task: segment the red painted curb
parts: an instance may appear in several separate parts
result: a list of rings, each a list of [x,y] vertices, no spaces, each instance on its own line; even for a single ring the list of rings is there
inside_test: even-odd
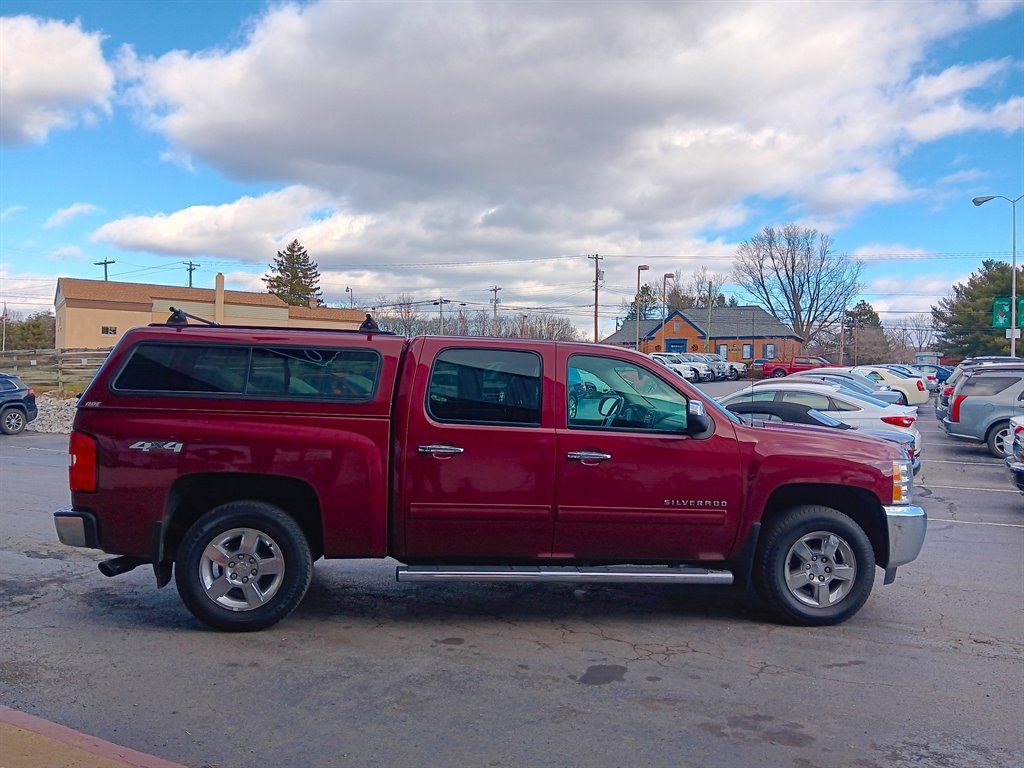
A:
[[[149,755],[88,735],[32,715],[0,705],[0,721],[7,724],[74,747],[112,761],[118,761],[131,768],[187,768],[186,766]]]

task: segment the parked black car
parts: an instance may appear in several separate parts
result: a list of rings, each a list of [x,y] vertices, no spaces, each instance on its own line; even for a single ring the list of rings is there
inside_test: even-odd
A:
[[[23,431],[28,423],[36,419],[38,413],[35,394],[17,375],[0,373],[0,429],[4,434],[11,435],[17,434]]]

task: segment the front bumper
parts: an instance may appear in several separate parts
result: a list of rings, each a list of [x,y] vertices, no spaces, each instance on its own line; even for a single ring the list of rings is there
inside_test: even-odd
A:
[[[885,572],[885,585],[894,582],[897,567],[908,563],[917,558],[923,546],[927,528],[927,515],[921,507],[914,505],[884,507],[888,529],[889,547],[889,557]]]
[[[1013,485],[1024,495],[1024,461],[1016,461],[1011,457],[1005,458],[1005,464]]]

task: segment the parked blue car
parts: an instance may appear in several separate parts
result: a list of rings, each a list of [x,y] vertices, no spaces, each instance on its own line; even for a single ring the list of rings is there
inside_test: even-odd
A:
[[[949,366],[934,364],[922,364],[918,365],[912,365],[908,367],[927,374],[931,374],[935,376],[938,383],[943,384],[949,377],[953,370],[953,368]]]
[[[0,373],[0,431],[8,435],[18,434],[24,430],[27,424],[36,418],[38,414],[35,393],[17,375]]]

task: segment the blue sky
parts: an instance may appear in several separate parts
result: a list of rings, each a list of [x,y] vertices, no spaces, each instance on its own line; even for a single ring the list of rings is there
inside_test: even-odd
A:
[[[111,279],[186,286],[191,260],[194,285],[211,288],[218,271],[235,290],[264,290],[260,279],[278,250],[297,237],[319,265],[328,304],[371,306],[402,294],[424,301],[443,296],[483,310],[497,284],[505,312],[548,311],[592,328],[593,253],[602,254],[601,331],[609,334],[635,287],[637,264],[649,264],[652,283],[675,271],[683,281],[699,266],[728,276],[737,246],[766,226],[796,222],[831,234],[837,251],[864,260],[862,297],[888,321],[925,311],[988,258],[1011,260],[1011,206],[1001,199],[974,208],[975,195],[1024,195],[1024,4],[1017,2],[648,3],[354,2],[261,3],[226,0],[160,2],[2,0],[0,24],[0,300],[22,315],[51,308],[57,276],[102,279],[105,259]],[[729,281],[724,289],[745,304],[748,297]]]

